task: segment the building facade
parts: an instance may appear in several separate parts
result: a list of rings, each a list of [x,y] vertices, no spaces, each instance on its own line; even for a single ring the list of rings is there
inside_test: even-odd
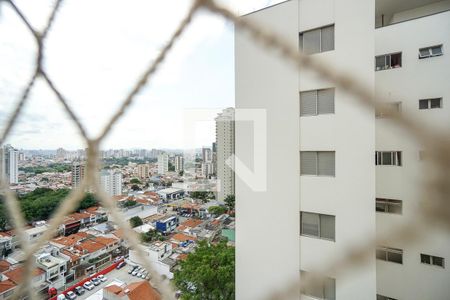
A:
[[[176,155],[175,158],[175,171],[177,172],[184,171],[184,157],[180,155]]]
[[[15,149],[10,145],[6,145],[0,149],[0,155],[1,163],[0,167],[2,176],[6,179],[7,183],[12,184],[18,184],[18,170],[19,154],[19,150]]]
[[[368,238],[386,233],[403,223],[413,220],[423,196],[418,183],[424,179],[424,145],[419,145],[402,130],[393,125],[383,111],[370,109],[361,105],[347,93],[308,71],[299,71],[278,56],[250,39],[248,34],[237,31],[235,40],[236,78],[236,108],[265,108],[267,116],[267,190],[256,192],[238,178],[236,184],[236,209],[240,219],[237,223],[236,299],[260,299],[274,291],[281,290],[310,271],[320,269],[345,256],[350,249],[366,244]],[[339,71],[354,75],[378,96],[389,101],[385,105],[414,116],[418,120],[444,133],[450,131],[450,106],[445,104],[450,95],[446,82],[450,76],[450,58],[445,51],[450,43],[450,1],[324,0],[290,0],[242,17],[266,27],[303,52],[333,66]],[[321,274],[320,284],[313,289],[303,291],[302,299],[375,299],[379,300],[428,299],[447,299],[450,294],[450,271],[445,263],[450,257],[450,241],[444,233],[430,232],[424,240],[412,246],[400,241],[378,246],[362,266],[348,267],[344,273]],[[236,124],[236,156],[251,166],[253,139],[241,124]],[[261,242],[284,246],[282,255],[271,247],[261,247]],[[259,266],[263,264],[272,266],[263,272]],[[291,299],[300,298],[300,292]]]
[[[102,170],[100,176],[100,178],[101,184],[107,194],[111,196],[122,195],[122,177],[123,179],[122,173],[118,170]]]
[[[72,186],[73,188],[77,188],[80,184],[84,177],[85,173],[85,165],[84,163],[76,162],[72,164]]]
[[[168,171],[168,167],[169,159],[168,154],[164,153],[158,155],[158,159],[157,163],[158,167],[158,174],[163,175],[167,173]]]
[[[235,133],[234,110],[233,108],[227,108],[215,118],[216,124],[216,141],[215,145],[217,152],[216,156],[217,158],[217,166],[218,192],[217,190],[218,200],[223,200],[229,195],[234,195],[235,191],[235,178],[234,171],[225,163],[235,152]]]

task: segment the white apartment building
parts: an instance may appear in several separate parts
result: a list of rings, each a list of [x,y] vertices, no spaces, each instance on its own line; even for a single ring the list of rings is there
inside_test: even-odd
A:
[[[261,299],[275,291],[282,290],[306,272],[323,268],[342,257],[355,246],[362,245],[371,237],[388,232],[403,223],[413,220],[423,195],[419,182],[424,179],[424,146],[416,143],[402,130],[394,126],[383,113],[362,106],[347,93],[309,71],[299,71],[284,61],[275,53],[252,41],[247,33],[236,31],[235,43],[236,89],[236,108],[266,108],[267,118],[267,190],[257,193],[236,177],[237,240],[236,265],[236,299]],[[450,58],[447,50],[450,45],[450,1],[416,0],[290,0],[244,16],[278,34],[294,47],[300,47],[306,53],[356,77],[402,113],[410,114],[439,131],[450,133],[450,90],[447,85],[450,74]],[[432,231],[419,244],[411,245],[399,241],[388,245],[380,245],[364,265],[345,269],[344,273],[324,274],[322,283],[314,289],[305,291],[301,299],[354,299],[389,300],[450,299],[450,271],[447,263],[450,258],[450,241],[448,233]],[[251,166],[253,157],[253,139],[239,122],[236,126],[236,155],[245,163]],[[276,250],[269,245],[282,245],[282,250]],[[300,292],[291,299],[300,299]]]
[[[77,188],[80,184],[84,177],[85,173],[85,165],[84,163],[74,162],[72,166],[72,186],[73,188]]]
[[[176,155],[175,158],[175,171],[177,172],[184,171],[184,157],[180,155]]]
[[[136,175],[141,179],[146,179],[150,177],[150,168],[151,170],[150,164],[138,164],[136,168]]]
[[[111,196],[120,195],[122,194],[122,177],[123,179],[122,173],[118,170],[102,170],[100,174],[100,178],[101,184],[106,193]]]
[[[1,174],[9,184],[18,184],[18,171],[19,151],[10,145],[6,145],[0,149],[0,168]]]
[[[235,191],[235,180],[234,171],[225,163],[235,152],[235,133],[234,110],[233,108],[227,108],[215,118],[216,124],[216,148],[217,152],[216,156],[217,160],[217,170],[218,188],[217,186],[218,194],[218,200],[224,200],[229,195],[234,195]]]
[[[169,159],[168,154],[164,153],[158,155],[158,159],[157,163],[158,167],[158,174],[163,175],[167,173],[168,171],[168,165]]]

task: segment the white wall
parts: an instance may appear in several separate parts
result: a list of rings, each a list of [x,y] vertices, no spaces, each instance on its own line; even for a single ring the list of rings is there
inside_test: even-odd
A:
[[[299,247],[298,243],[299,231],[299,177],[298,92],[298,77],[296,69],[289,66],[275,55],[249,40],[247,34],[237,31],[235,40],[236,104],[237,109],[246,108],[267,108],[267,190],[263,192],[255,192],[236,174],[236,207],[238,217],[236,223],[236,299],[262,299],[276,290],[283,290],[291,281],[297,281],[299,276]],[[256,22],[283,36],[295,48],[298,44],[298,1],[289,1],[243,17]],[[252,126],[246,122],[236,122],[236,154],[250,169],[253,165],[253,148]],[[295,295],[292,299],[299,299],[299,295]]]
[[[450,46],[450,11],[382,28],[376,29],[376,55],[400,51],[402,52],[402,68],[376,72],[376,94],[387,98],[392,101],[402,101],[402,113],[410,114],[419,122],[423,122],[443,134],[450,134],[450,90],[448,86],[450,75],[450,59],[448,50]],[[399,222],[414,221],[414,213],[426,196],[421,188],[421,181],[427,179],[424,170],[425,162],[419,160],[419,151],[425,148],[410,138],[406,131],[393,126],[387,119],[376,119],[376,150],[403,151],[403,167],[382,166],[376,167],[376,191],[377,197],[390,198],[403,200],[403,212],[402,216],[381,213],[377,213],[377,233],[381,234],[395,228]],[[398,299],[447,299],[450,294],[450,271],[448,267],[444,269],[420,263],[420,253],[429,254],[444,257],[447,263],[450,259],[450,241],[447,233],[428,232],[426,239],[416,246],[407,246],[399,242],[389,246],[404,250],[403,265],[381,261],[377,261],[377,287],[378,293]],[[436,45],[443,44],[444,56],[423,59],[418,59],[418,50],[423,47]],[[443,109],[419,110],[418,99],[443,96]]]
[[[335,219],[336,238],[335,242],[305,237],[300,237],[301,270],[311,271],[319,267],[325,267],[330,263],[345,256],[351,248],[365,243],[368,238],[375,235],[375,223],[374,200],[375,196],[374,149],[375,127],[373,111],[361,106],[349,95],[337,87],[335,93],[335,114],[304,117],[300,117],[300,151],[336,151],[336,177],[300,176],[300,209],[304,211],[334,215]],[[315,58],[328,62],[342,72],[355,75],[370,88],[374,85],[373,63],[374,47],[374,0],[356,1],[352,0],[326,1],[300,0],[300,32],[335,23],[335,51],[314,54]],[[360,268],[348,268],[343,275],[324,274],[336,279],[336,299],[375,299],[376,291],[375,257],[368,260],[366,265]],[[334,87],[332,83],[323,80],[307,71],[302,71],[299,78],[300,91]]]

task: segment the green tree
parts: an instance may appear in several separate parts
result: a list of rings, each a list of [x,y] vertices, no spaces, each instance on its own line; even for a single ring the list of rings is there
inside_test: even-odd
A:
[[[124,202],[123,205],[125,207],[129,207],[134,206],[138,203],[136,201],[132,200],[128,200]]]
[[[168,171],[175,171],[175,167],[170,161],[168,164]]]
[[[234,210],[235,206],[235,195],[228,195],[225,199],[224,201],[230,210]]]
[[[216,215],[221,215],[227,212],[227,208],[222,206],[211,206],[208,208],[208,212],[211,214]]]
[[[142,189],[137,185],[135,184],[131,186],[131,190],[135,191],[139,191]]]
[[[141,233],[140,237],[142,242],[146,242],[149,243],[155,241],[164,241],[166,238],[159,232],[155,230],[149,230],[148,232],[142,233]]]
[[[185,175],[184,174],[184,170],[180,170],[182,171],[179,171],[178,175],[181,176]]]
[[[131,184],[141,184],[141,181],[137,178],[132,178],[130,181]]]
[[[134,216],[136,217],[132,217],[129,221],[132,228],[143,225],[143,221],[142,220],[139,216]]]
[[[182,299],[193,300],[231,300],[235,298],[235,252],[233,247],[229,247],[223,242],[216,245],[208,245],[205,240],[199,243],[195,252],[189,254],[186,260],[181,262],[179,270],[174,273],[174,283],[182,292]]]

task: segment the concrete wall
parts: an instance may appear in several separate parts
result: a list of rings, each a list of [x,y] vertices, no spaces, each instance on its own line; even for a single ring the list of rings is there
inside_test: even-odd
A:
[[[236,97],[236,109],[255,108],[265,108],[267,113],[267,191],[255,192],[236,173],[236,207],[237,211],[236,230],[236,299],[262,299],[276,290],[283,290],[290,282],[298,280],[299,274],[299,163],[298,73],[294,67],[288,65],[272,52],[268,52],[251,41],[246,33],[236,31],[235,43]],[[298,44],[298,1],[289,1],[243,17],[256,22],[283,36],[295,48]],[[253,165],[253,144],[252,125],[247,122],[236,122],[236,154],[250,169]],[[295,295],[292,299],[299,299],[299,295]]]
[[[401,101],[401,109],[403,113],[412,115],[418,122],[422,122],[443,134],[450,134],[450,90],[447,85],[450,75],[450,59],[448,51],[450,44],[450,11],[377,29],[375,35],[376,55],[402,51],[402,68],[375,72],[376,84],[376,94],[384,97],[393,102]],[[388,119],[376,119],[376,150],[403,151],[403,167],[381,166],[376,167],[376,193],[377,197],[403,200],[403,215],[377,213],[377,229],[378,235],[387,232],[406,221],[414,221],[414,215],[421,201],[426,201],[426,194],[421,188],[421,183],[428,178],[424,170],[426,162],[419,160],[419,151],[425,148],[410,138],[406,131],[394,126]],[[379,294],[399,299],[448,299],[450,292],[450,270],[420,263],[420,253],[444,257],[447,263],[450,259],[450,241],[447,233],[430,232],[423,242],[413,247],[399,242],[387,246],[403,249],[403,265],[377,260],[377,290]],[[418,59],[419,48],[438,45],[443,44],[444,55],[425,59]],[[419,110],[418,99],[443,97],[443,109]]]

